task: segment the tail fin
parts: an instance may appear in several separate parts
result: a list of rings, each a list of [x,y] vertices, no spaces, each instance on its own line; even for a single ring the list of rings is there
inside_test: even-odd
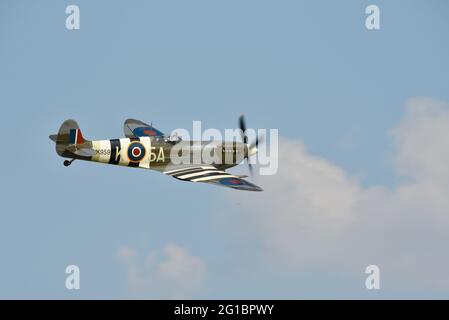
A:
[[[50,139],[56,142],[56,150],[59,155],[62,155],[69,145],[75,145],[82,144],[88,140],[84,139],[80,129],[76,121],[70,119],[65,121],[64,121],[59,130],[57,135],[50,135]]]
[[[80,129],[78,128],[76,129],[72,129],[70,130],[69,139],[69,143],[72,144],[81,144],[85,142]]]

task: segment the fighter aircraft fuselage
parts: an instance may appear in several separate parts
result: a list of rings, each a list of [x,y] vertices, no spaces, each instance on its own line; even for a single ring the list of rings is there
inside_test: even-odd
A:
[[[61,156],[68,158],[97,162],[101,163],[163,171],[169,164],[184,164],[213,165],[220,169],[224,169],[232,167],[243,161],[248,151],[243,142],[190,141],[168,142],[163,138],[143,137],[137,137],[135,138],[125,138],[87,141],[81,144],[77,145],[76,149],[88,149],[93,151],[93,154],[89,156],[77,155],[70,148],[62,150]]]
[[[176,135],[167,136],[152,126],[139,120],[131,119],[126,120],[124,124],[125,138],[102,140],[85,140],[76,122],[70,119],[63,122],[57,134],[50,135],[50,139],[56,143],[56,151],[60,156],[71,159],[63,161],[66,167],[70,166],[75,159],[123,166],[155,170],[180,180],[213,184],[240,190],[255,191],[262,191],[262,189],[242,178],[248,177],[227,172],[224,170],[234,166],[257,153],[258,137],[253,144],[247,144],[247,138],[244,134],[245,128],[243,117],[240,117],[240,124],[243,142],[201,141],[184,141]],[[248,161],[248,166],[251,172],[251,163]]]

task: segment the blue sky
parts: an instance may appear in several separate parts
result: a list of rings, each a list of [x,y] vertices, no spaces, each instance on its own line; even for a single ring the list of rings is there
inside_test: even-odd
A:
[[[449,6],[445,1],[193,1],[1,1],[0,6],[0,97],[3,141],[0,234],[0,298],[90,298],[171,297],[175,279],[167,285],[163,277],[137,293],[129,288],[126,267],[120,257],[123,247],[142,259],[151,251],[163,260],[166,244],[172,244],[188,253],[206,271],[198,276],[200,284],[184,284],[194,298],[295,298],[448,297],[449,287],[437,288],[430,285],[396,283],[393,276],[381,291],[373,293],[364,289],[363,263],[353,262],[360,273],[320,263],[297,267],[266,253],[267,246],[255,232],[246,232],[242,225],[257,213],[258,203],[276,195],[270,193],[235,195],[234,191],[176,181],[153,172],[78,162],[66,169],[47,136],[56,132],[65,118],[77,119],[86,139],[121,138],[123,121],[130,117],[153,123],[162,131],[192,127],[192,120],[201,120],[204,126],[222,129],[236,126],[238,116],[244,111],[249,125],[259,128],[277,128],[281,136],[289,141],[303,141],[308,153],[322,158],[356,179],[360,189],[379,185],[391,190],[403,181],[393,163],[394,146],[389,132],[403,119],[405,102],[415,97],[427,97],[445,102],[449,102],[449,42],[447,38]],[[81,291],[69,291],[64,287],[65,267],[71,263],[81,267]],[[377,4],[381,11],[381,31],[368,31],[365,27],[365,6]],[[81,30],[70,31],[65,28],[65,7],[77,3],[81,12]],[[147,277],[153,279],[151,272],[143,270]],[[445,253],[435,252],[435,260]]]

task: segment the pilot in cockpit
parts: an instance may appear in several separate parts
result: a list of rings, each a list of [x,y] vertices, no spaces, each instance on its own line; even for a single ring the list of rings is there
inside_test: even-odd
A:
[[[183,140],[182,139],[178,134],[179,133],[175,132],[173,133],[169,136],[165,138],[165,142],[175,145],[173,144],[176,144]]]

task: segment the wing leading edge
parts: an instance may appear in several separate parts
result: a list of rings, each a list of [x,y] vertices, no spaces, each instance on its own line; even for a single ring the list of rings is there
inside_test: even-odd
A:
[[[263,189],[258,186],[251,183],[245,180],[240,176],[231,174],[225,171],[218,170],[218,169],[212,166],[193,166],[181,168],[165,171],[163,173],[171,176],[177,179],[187,181],[196,182],[200,182],[209,183],[239,190],[254,191],[263,191]]]

